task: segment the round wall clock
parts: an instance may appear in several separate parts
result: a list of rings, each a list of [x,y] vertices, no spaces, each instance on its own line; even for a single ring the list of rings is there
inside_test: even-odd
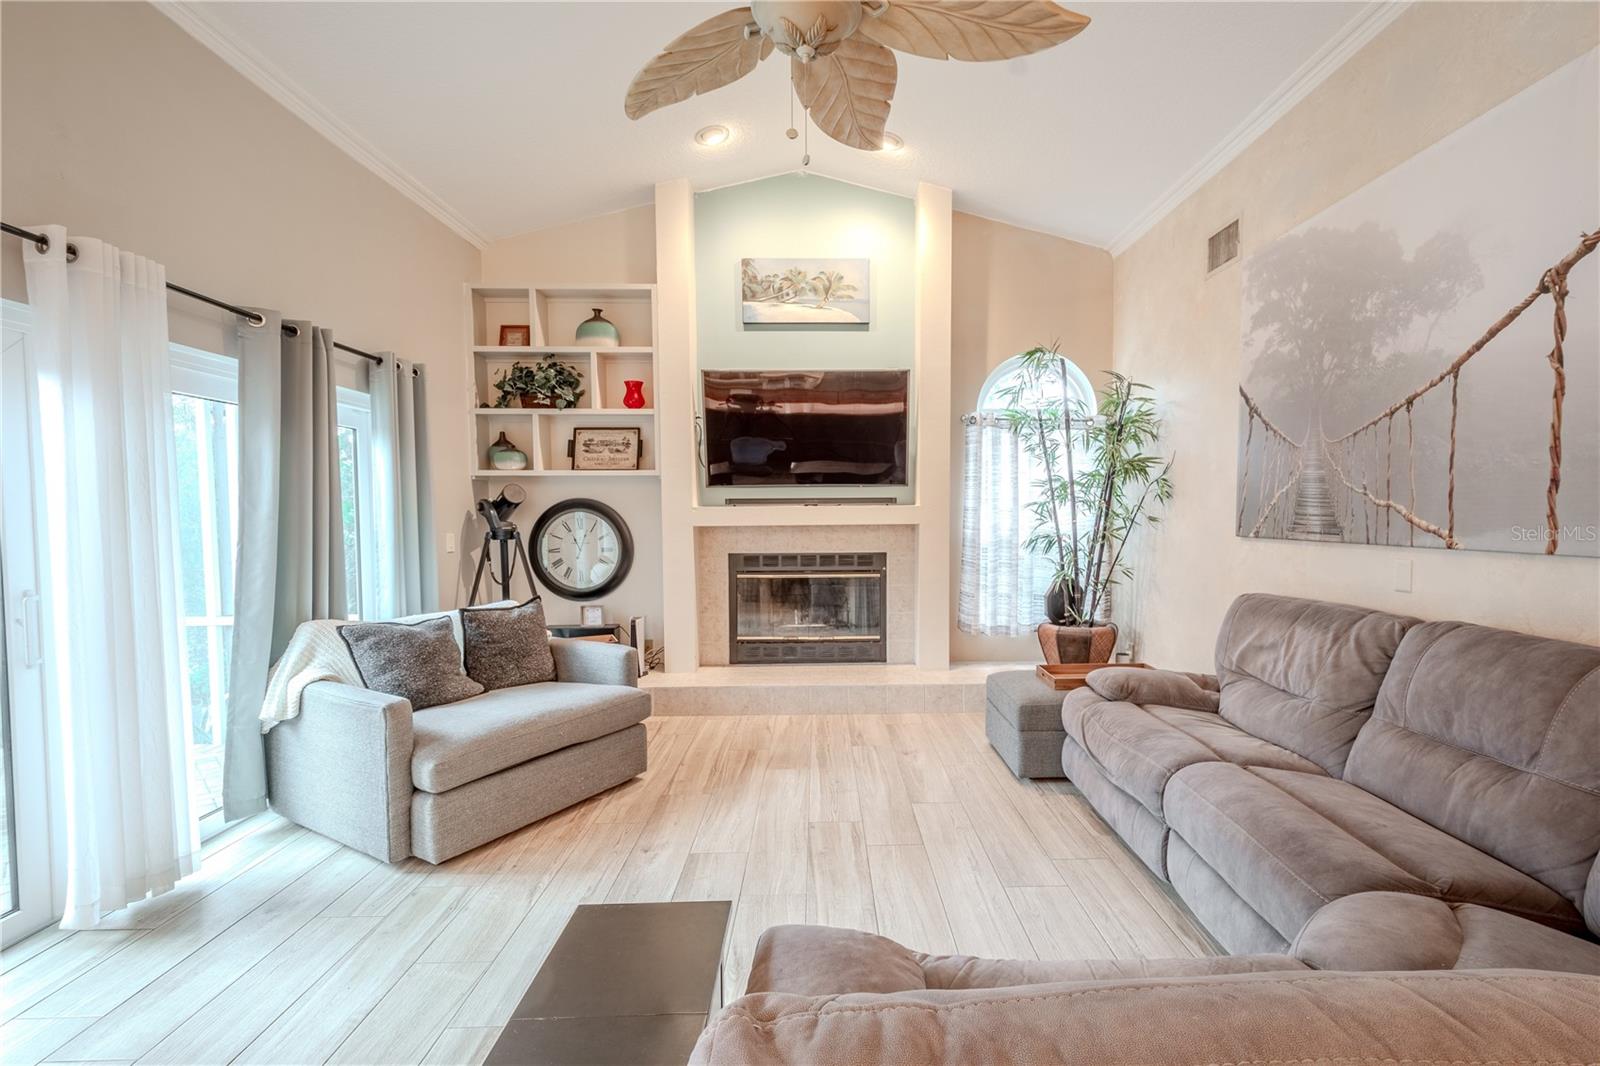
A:
[[[617,587],[626,577],[633,559],[633,542],[627,525],[613,508],[593,499],[571,499],[553,505],[539,517],[532,533],[532,564],[541,583],[557,596],[574,600],[594,599]]]

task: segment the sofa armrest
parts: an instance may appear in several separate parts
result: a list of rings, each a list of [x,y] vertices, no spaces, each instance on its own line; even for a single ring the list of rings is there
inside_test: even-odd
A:
[[[1436,898],[1393,892],[1365,892],[1339,898],[1319,909],[1294,940],[1289,953],[1312,968],[1328,970],[1371,971],[1446,969],[1534,969],[1600,975],[1600,945],[1509,913],[1473,904],[1452,904]]]
[[[1161,670],[1121,667],[1110,667],[1089,672],[1086,679],[1087,687],[1108,701],[1173,707],[1212,712],[1218,711],[1220,698],[1215,678],[1203,675]]]
[[[549,641],[555,665],[556,679],[561,682],[618,685],[637,687],[639,678],[637,651],[630,646],[575,639],[554,638]]]
[[[267,735],[269,796],[272,808],[283,817],[388,863],[410,856],[413,733],[411,704],[405,699],[352,685],[323,681],[305,688],[298,717],[277,724]]]

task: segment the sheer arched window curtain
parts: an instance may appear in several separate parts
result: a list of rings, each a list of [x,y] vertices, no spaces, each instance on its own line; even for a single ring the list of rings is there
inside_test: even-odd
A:
[[[962,632],[984,635],[1018,635],[1031,632],[1044,617],[1044,598],[1055,570],[1053,561],[1024,549],[1035,522],[1030,506],[1041,497],[1045,475],[1044,467],[1027,454],[1001,415],[1021,374],[1022,355],[1001,363],[988,377],[980,393],[977,410],[963,417],[964,461],[961,532],[961,575],[958,602],[958,626]],[[1066,392],[1075,406],[1090,413],[1096,409],[1094,391],[1083,371],[1064,359]],[[1039,386],[1058,399],[1064,382],[1054,374]],[[1088,457],[1080,450],[1075,454],[1076,468],[1081,470]]]

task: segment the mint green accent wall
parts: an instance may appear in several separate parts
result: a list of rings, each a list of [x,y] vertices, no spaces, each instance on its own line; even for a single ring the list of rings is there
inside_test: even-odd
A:
[[[916,231],[914,200],[813,175],[782,175],[696,195],[695,222],[697,367],[701,369],[911,369],[914,357]],[[871,322],[865,327],[823,329],[747,327],[741,321],[739,262],[745,257],[786,258],[850,257],[870,259]],[[701,485],[702,503],[723,503],[727,496],[894,497],[901,502],[911,502],[911,487],[724,489]],[[910,437],[915,440],[915,404]]]

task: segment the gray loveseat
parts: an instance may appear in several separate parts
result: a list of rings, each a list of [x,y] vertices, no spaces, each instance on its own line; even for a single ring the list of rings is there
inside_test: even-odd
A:
[[[1455,622],[1424,622],[1360,608],[1266,595],[1245,595],[1231,606],[1218,637],[1215,679],[1135,670],[1099,670],[1063,703],[1063,768],[1093,806],[1155,873],[1168,881],[1219,941],[1234,953],[1295,953],[1326,969],[1407,969],[1467,965],[1600,971],[1600,871],[1600,649]]]
[[[650,694],[638,689],[636,651],[619,645],[552,639],[556,681],[501,689],[415,712],[408,701],[365,688],[325,681],[306,687],[298,716],[275,726],[267,735],[270,802],[274,810],[287,819],[387,862],[413,855],[437,864],[632,778],[646,769],[646,732],[642,722],[651,712]]]

